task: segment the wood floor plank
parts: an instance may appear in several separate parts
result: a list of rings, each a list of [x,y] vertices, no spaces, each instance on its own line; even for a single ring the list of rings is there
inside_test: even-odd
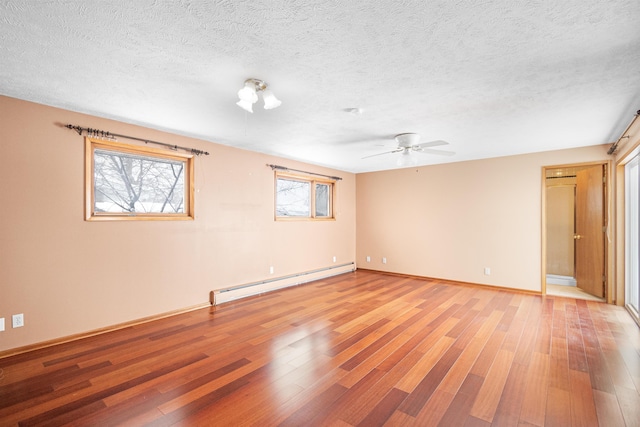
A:
[[[571,396],[571,413],[572,425],[577,426],[581,426],[588,425],[593,420],[597,419],[597,416],[594,397],[588,373],[574,370],[570,370]]]
[[[450,346],[447,350],[417,385],[401,405],[399,409],[413,416],[417,416],[427,402],[431,397],[446,374],[456,361],[462,352],[460,347]]]
[[[423,354],[417,351],[412,351],[401,360],[389,371],[382,371],[386,373],[375,383],[354,399],[350,406],[339,415],[342,420],[355,426],[363,420],[377,403],[381,401],[384,397],[409,371],[417,362]]]
[[[543,426],[545,422],[545,413],[549,383],[550,358],[549,354],[537,352],[532,353],[532,357],[527,374],[526,381],[527,386],[524,392],[520,417],[520,421],[533,426]]]
[[[325,411],[323,409],[339,399],[347,390],[346,388],[338,384],[333,384],[332,386],[301,407],[278,425],[285,427],[289,426],[293,427],[307,424],[307,420],[312,419]]]
[[[535,351],[539,353],[550,354],[553,319],[553,300],[548,298],[543,300],[541,316],[539,320],[539,323],[536,328],[537,329],[536,344]]]
[[[351,387],[369,373],[373,369],[382,370],[382,364],[388,364],[388,358],[412,338],[416,336],[416,332],[422,330],[423,324],[425,326],[424,317],[407,328],[373,353],[369,355],[370,351],[364,350],[351,358],[340,366],[341,369],[349,370],[348,374],[343,377],[340,383],[346,387]],[[366,353],[367,358],[365,359],[354,368],[349,369],[344,365],[354,358],[361,359],[361,353]]]
[[[549,386],[555,388],[563,390],[570,391],[567,342],[566,339],[553,337],[552,342],[551,354],[550,373],[549,378],[550,382]]]
[[[490,335],[495,329],[501,316],[500,312],[495,311],[489,315],[474,333],[470,342],[462,347],[462,353],[438,387],[438,389],[452,394],[456,394],[465,380],[466,380],[471,369],[477,360],[482,350],[485,346],[491,335]],[[460,344],[457,340],[454,346]]]
[[[415,418],[408,415],[403,412],[396,410],[387,420],[384,425],[386,427],[402,426],[405,427],[412,427],[417,425]]]
[[[369,413],[363,420],[359,422],[357,427],[382,426],[395,411],[408,394],[396,388],[393,388]]]
[[[438,391],[442,391],[447,393],[453,397],[452,401],[443,416],[439,421],[439,425],[443,427],[452,426],[458,426],[463,425],[468,417],[482,385],[484,379],[472,374],[469,374],[459,389],[454,392],[447,391],[443,388],[438,388]]]
[[[382,336],[369,343],[358,353],[340,366],[340,368],[347,370],[352,370],[371,356],[377,352],[388,343],[393,340],[410,326],[417,322],[423,317],[423,313],[419,310],[416,311],[409,311],[405,314],[409,317],[391,330],[387,332]]]
[[[472,409],[470,415],[488,422],[492,421],[503,391],[504,387],[514,355],[513,353],[504,349],[500,349],[497,354],[493,364],[487,373],[485,380],[478,394],[478,396]]]
[[[571,395],[569,391],[560,389],[551,386],[548,391],[547,396],[545,423],[545,427],[565,427],[571,425]]]
[[[333,423],[354,406],[359,398],[376,384],[387,372],[376,369],[373,369],[356,383],[346,389],[348,390],[342,395],[340,399],[335,401],[321,413],[316,415],[312,418],[308,418],[308,425],[327,425]]]
[[[480,377],[484,378],[493,364],[496,356],[501,347],[506,335],[506,332],[496,327],[489,339],[476,360],[470,371],[472,373]]]
[[[428,322],[424,327],[417,331],[403,344],[379,365],[379,369],[387,371],[391,369],[402,359],[427,339],[432,343],[439,339],[440,332],[443,334],[450,329],[456,320],[450,320],[449,323],[443,325],[460,306],[455,304],[444,309],[436,310],[430,314],[425,314],[425,317]]]
[[[593,390],[593,394],[597,413],[598,420],[607,420],[607,423],[613,426],[624,426],[625,422],[615,394],[612,394],[598,390]]]
[[[500,427],[501,426],[507,427],[518,424],[526,387],[526,376],[528,366],[518,363],[514,360],[506,380],[504,388],[492,420],[492,426]]]
[[[640,330],[622,307],[559,297],[545,297],[451,282],[378,273],[364,270],[194,311],[47,348],[0,359],[0,426],[70,424],[75,426],[144,425],[191,425],[420,426],[510,426],[529,427],[583,425],[640,426]]]
[[[415,417],[417,426],[437,426],[445,414],[447,409],[451,404],[454,398],[452,394],[438,390],[436,390],[420,411]]]
[[[640,427],[640,395],[636,389],[629,389],[625,387],[616,387],[616,394],[624,420],[627,426],[632,427]]]
[[[402,380],[397,383],[396,387],[408,393],[412,393],[415,389],[430,371],[434,367],[455,341],[455,339],[447,336],[440,336],[439,338],[431,347],[410,370],[404,377]],[[451,323],[457,322],[451,319]]]

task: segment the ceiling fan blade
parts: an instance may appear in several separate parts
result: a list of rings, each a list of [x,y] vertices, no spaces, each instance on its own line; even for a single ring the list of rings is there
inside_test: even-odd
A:
[[[403,148],[399,148],[389,151],[375,154],[363,157],[361,158],[364,159],[381,155],[393,153],[400,152],[404,150]]]
[[[457,153],[451,151],[437,150],[425,148],[422,148],[418,149],[412,150],[418,153],[439,155],[448,156],[456,155],[455,154]]]
[[[433,140],[435,141],[431,141],[418,144],[413,147],[418,147],[423,148],[441,146],[450,144],[446,141],[442,140]]]

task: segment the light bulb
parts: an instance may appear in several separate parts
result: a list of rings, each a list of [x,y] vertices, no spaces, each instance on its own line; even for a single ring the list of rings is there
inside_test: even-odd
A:
[[[410,150],[409,148],[405,148],[404,150],[398,158],[396,164],[400,167],[412,166],[416,164],[417,163],[415,158],[411,155]]]
[[[281,101],[276,98],[276,97],[271,90],[267,88],[263,90],[264,109],[272,109],[276,108],[281,105]]]
[[[240,100],[245,101],[252,103],[256,102],[258,98],[255,87],[254,83],[245,83],[244,87],[238,91],[238,96]]]
[[[252,107],[253,105],[253,103],[249,101],[241,99],[241,100],[236,103],[236,104],[245,110],[250,113],[253,113]]]

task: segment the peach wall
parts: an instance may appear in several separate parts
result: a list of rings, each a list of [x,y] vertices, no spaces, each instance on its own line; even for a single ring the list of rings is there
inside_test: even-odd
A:
[[[542,167],[605,160],[610,160],[606,153],[607,145],[572,149],[380,172],[357,175],[357,194],[356,239],[357,267],[533,291],[541,291],[541,255]],[[484,275],[484,267],[491,268],[490,275]],[[388,260],[385,265],[381,261],[384,256]],[[371,262],[366,261],[366,256],[371,256]]]
[[[0,170],[0,193],[3,203],[0,227],[0,316],[5,318],[6,330],[0,333],[0,351],[28,345],[207,303],[209,291],[334,265],[331,257],[336,256],[338,264],[355,261],[355,175],[292,161],[9,98],[0,96],[2,163]],[[194,221],[165,221],[84,222],[83,217],[84,185],[84,138],[61,126],[67,123],[207,150],[212,155],[198,157],[195,164],[196,208]],[[273,174],[267,163],[344,177],[337,185],[337,220],[326,222],[274,222],[273,217]],[[24,313],[25,327],[11,329],[11,314]],[[274,275],[269,275],[269,266],[274,266]]]

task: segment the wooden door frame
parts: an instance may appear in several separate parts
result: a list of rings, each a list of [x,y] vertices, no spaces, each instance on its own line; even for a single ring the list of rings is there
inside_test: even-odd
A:
[[[616,287],[614,281],[614,256],[615,231],[614,222],[615,216],[613,212],[612,197],[613,182],[614,176],[611,161],[604,160],[600,161],[578,163],[543,166],[541,173],[541,243],[541,294],[546,296],[546,263],[547,255],[546,246],[547,242],[546,235],[547,220],[546,215],[546,200],[547,196],[546,183],[546,174],[547,170],[551,169],[572,168],[605,165],[605,219],[607,226],[607,232],[605,238],[605,246],[604,250],[606,282],[605,289],[605,301],[610,304],[615,304]]]

